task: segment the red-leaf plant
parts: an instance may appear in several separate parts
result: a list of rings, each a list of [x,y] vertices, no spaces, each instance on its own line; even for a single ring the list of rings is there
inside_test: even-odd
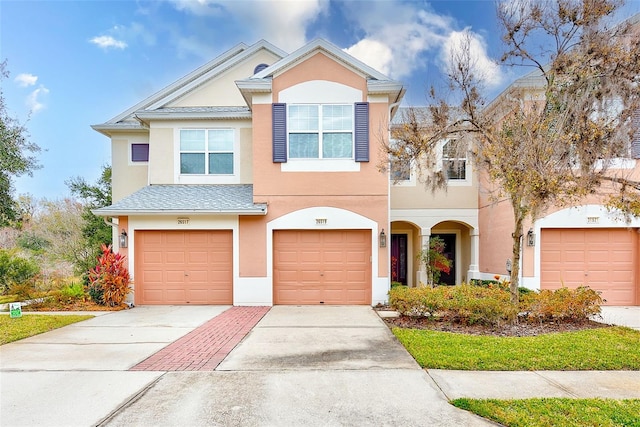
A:
[[[120,305],[124,302],[127,295],[131,290],[130,285],[130,275],[128,270],[125,266],[125,256],[113,252],[111,245],[102,245],[101,246],[102,253],[98,260],[98,265],[89,271],[89,278],[90,286],[102,288],[103,294],[103,303],[110,306],[116,306]]]

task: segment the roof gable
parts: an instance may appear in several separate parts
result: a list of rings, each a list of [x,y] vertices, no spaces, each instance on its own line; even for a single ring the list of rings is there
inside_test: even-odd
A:
[[[341,49],[327,41],[322,39],[315,39],[282,59],[254,75],[251,79],[262,79],[275,76],[294,66],[298,63],[313,55],[319,51],[341,63],[355,72],[362,75],[367,79],[371,79],[388,81],[389,78],[345,52]]]
[[[284,51],[263,40],[262,40],[251,46],[241,43],[235,46],[209,62],[130,108],[106,122],[105,124],[115,124],[130,118],[137,112],[143,110],[154,110],[162,107],[181,97],[212,79],[253,55],[257,52],[264,49],[272,53],[278,57],[282,57],[286,55]]]

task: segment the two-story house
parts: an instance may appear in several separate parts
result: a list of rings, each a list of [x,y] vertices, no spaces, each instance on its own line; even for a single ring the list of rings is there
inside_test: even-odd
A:
[[[482,172],[474,170],[471,157],[449,148],[444,140],[437,149],[435,164],[446,175],[447,189],[433,192],[419,179],[415,168],[400,167],[391,173],[391,278],[412,287],[428,281],[423,267],[416,257],[427,245],[431,236],[438,236],[446,242],[446,256],[453,261],[450,273],[441,275],[441,283],[455,284],[475,279],[491,280],[498,276],[508,279],[512,253],[514,220],[511,205],[505,198],[494,200],[497,188]],[[520,284],[531,289],[557,289],[563,286],[571,288],[585,285],[600,292],[607,305],[640,305],[640,218],[627,218],[606,206],[606,195],[593,195],[571,206],[559,207],[551,206],[531,223],[525,224],[525,236],[522,243],[520,274]],[[635,114],[635,121],[638,130],[630,143],[628,157],[615,159],[608,173],[640,182],[640,114]],[[545,84],[539,72],[532,72],[514,82],[486,108],[493,109],[514,88],[540,93]]]
[[[390,199],[388,177],[377,168],[386,155],[379,148],[380,138],[387,138],[389,123],[405,93],[403,87],[324,40],[316,40],[289,54],[263,40],[251,46],[241,44],[110,120],[92,127],[112,139],[113,205],[94,211],[113,222],[116,249],[128,256],[135,304],[223,304],[246,305],[294,304],[375,304],[386,300],[389,287]]]

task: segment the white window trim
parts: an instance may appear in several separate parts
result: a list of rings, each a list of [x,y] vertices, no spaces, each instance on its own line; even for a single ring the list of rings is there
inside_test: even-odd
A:
[[[237,128],[229,127],[213,127],[192,126],[188,127],[174,128],[174,182],[177,184],[240,184],[240,133]],[[232,130],[234,134],[233,155],[234,153],[233,174],[182,174],[180,170],[180,130]]]
[[[287,161],[331,161],[351,161],[355,162],[355,113],[353,104],[345,103],[293,103],[286,106],[287,134]],[[351,157],[347,158],[326,158],[322,157],[323,149],[323,135],[326,133],[351,133]],[[345,106],[350,108],[351,112],[351,130],[347,131],[343,130],[323,131],[323,106]],[[290,134],[315,134],[318,134],[318,158],[292,158],[290,154],[291,145],[290,138]],[[318,111],[318,130],[300,130],[292,131],[290,124],[290,109],[297,106],[316,106]]]
[[[455,187],[458,186],[472,186],[472,170],[470,158],[467,151],[467,156],[464,158],[465,162],[465,179],[447,179],[447,186]],[[438,171],[443,171],[444,151],[444,145],[450,141],[446,140],[438,143],[437,158],[437,163],[436,163]],[[462,159],[461,157],[456,159]]]

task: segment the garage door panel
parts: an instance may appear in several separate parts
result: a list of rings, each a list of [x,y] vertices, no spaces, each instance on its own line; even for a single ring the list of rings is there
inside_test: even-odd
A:
[[[638,238],[636,232],[628,229],[542,229],[541,234],[541,250],[540,255],[541,289],[557,289],[562,286],[573,287],[584,285],[600,292],[608,305],[631,305],[636,303],[636,295],[640,285],[636,283],[636,265],[638,257]]]
[[[233,300],[232,290],[233,280],[232,232],[228,230],[182,231],[172,230],[136,231],[136,292],[135,296],[137,304],[232,304]]]
[[[299,230],[279,230],[274,233],[274,304],[371,304],[371,265],[370,260],[371,232],[367,230],[325,230],[321,231]],[[351,288],[356,290],[350,295],[349,291]]]

